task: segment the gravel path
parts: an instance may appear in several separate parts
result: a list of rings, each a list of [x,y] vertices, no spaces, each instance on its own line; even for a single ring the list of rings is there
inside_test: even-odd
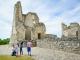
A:
[[[37,47],[33,47],[35,48],[32,48],[32,57],[36,59],[34,60],[80,60],[80,55],[72,53],[62,52],[64,51],[59,51],[48,49],[41,48]],[[9,46],[5,45],[6,46],[0,46],[0,54],[3,55],[1,54],[6,55],[10,55],[11,53],[11,49],[13,49]],[[27,51],[25,47],[23,50],[24,50],[24,55],[27,55]]]

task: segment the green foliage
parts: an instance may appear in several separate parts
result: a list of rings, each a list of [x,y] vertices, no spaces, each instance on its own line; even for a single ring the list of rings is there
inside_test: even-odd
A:
[[[10,38],[5,38],[7,39],[0,39],[0,45],[2,45],[9,44]]]

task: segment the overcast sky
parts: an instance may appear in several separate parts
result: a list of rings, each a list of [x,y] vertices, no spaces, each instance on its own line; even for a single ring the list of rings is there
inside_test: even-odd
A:
[[[5,38],[10,37],[12,28],[13,14],[14,10],[13,12],[14,8],[14,4],[18,1],[21,1],[22,6],[22,10],[24,14],[28,13],[29,12],[36,12],[39,17],[41,23],[42,21],[46,26],[46,33],[52,34],[56,35],[60,37],[61,35],[61,23],[64,22],[65,24],[69,24],[71,22],[78,22],[79,24],[80,20],[80,0],[0,0],[0,38]]]

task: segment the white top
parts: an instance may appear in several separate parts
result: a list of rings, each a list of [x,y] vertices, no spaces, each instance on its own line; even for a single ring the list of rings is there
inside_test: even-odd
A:
[[[27,42],[27,47],[32,47],[32,42]]]
[[[18,52],[18,45],[15,45],[15,51]]]

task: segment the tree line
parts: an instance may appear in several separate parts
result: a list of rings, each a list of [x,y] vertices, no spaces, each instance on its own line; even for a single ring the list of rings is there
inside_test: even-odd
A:
[[[9,44],[10,38],[2,39],[0,37],[0,45],[4,45]]]

